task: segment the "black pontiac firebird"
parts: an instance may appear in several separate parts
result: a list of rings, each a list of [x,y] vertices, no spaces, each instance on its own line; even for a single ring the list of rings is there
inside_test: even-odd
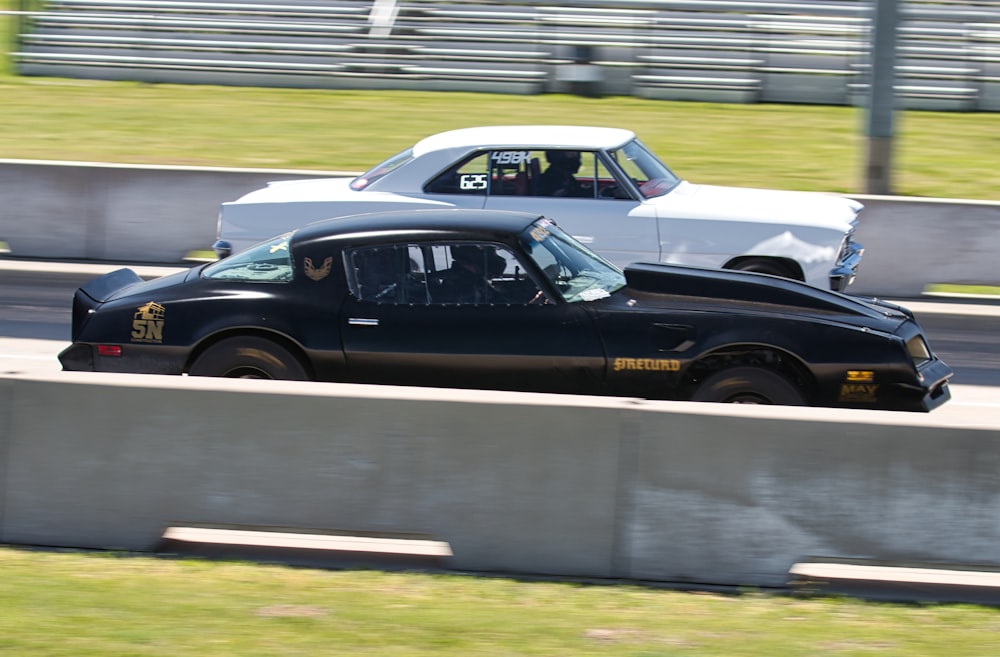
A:
[[[951,369],[933,354],[910,311],[877,300],[856,298],[763,274],[637,263],[622,272],[540,216],[522,213],[452,209],[375,213],[318,222],[213,263],[146,282],[126,268],[87,282],[73,297],[72,344],[58,356],[65,370],[287,379],[628,396],[662,399],[928,411],[948,401]]]

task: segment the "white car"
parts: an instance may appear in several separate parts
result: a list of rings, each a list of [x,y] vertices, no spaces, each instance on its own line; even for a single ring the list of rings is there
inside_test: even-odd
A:
[[[428,137],[357,177],[273,182],[221,207],[216,252],[221,256],[311,222],[332,217],[395,209],[445,207],[527,211],[552,218],[566,231],[619,266],[640,261],[756,271],[802,280],[813,285],[843,292],[854,278],[864,250],[852,238],[862,205],[854,200],[827,194],[700,185],[681,180],[627,129],[568,126],[495,126],[453,130]]]

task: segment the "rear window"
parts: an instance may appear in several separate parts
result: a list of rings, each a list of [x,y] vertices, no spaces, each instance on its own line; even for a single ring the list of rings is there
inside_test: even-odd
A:
[[[201,277],[211,279],[262,282],[287,282],[293,279],[293,271],[289,243],[292,232],[283,235],[211,264],[202,271]]]
[[[364,189],[372,183],[399,167],[413,159],[413,154],[412,149],[407,149],[395,155],[380,163],[352,181],[350,184],[351,189],[358,191]]]

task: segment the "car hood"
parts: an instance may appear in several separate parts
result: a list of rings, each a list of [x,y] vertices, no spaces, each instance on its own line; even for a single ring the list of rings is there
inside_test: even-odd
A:
[[[847,232],[856,224],[858,212],[863,208],[862,204],[851,199],[822,193],[731,187],[694,184],[684,181],[668,193],[649,201],[656,209],[659,216],[671,218],[730,221],[735,220],[827,228]]]
[[[764,274],[729,270],[705,269],[655,263],[636,263],[625,270],[627,289],[648,294],[670,296],[669,300],[663,299],[671,307],[676,307],[678,297],[698,302],[720,301],[730,306],[748,308],[766,306],[771,308],[786,307],[790,312],[823,315],[853,316],[863,325],[878,323],[889,330],[914,317],[908,309],[873,298],[855,297],[814,287],[798,281]]]

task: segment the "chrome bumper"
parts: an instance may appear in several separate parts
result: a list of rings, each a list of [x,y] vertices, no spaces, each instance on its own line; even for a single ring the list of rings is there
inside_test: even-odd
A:
[[[863,255],[864,249],[862,245],[855,242],[849,235],[845,241],[835,267],[831,270],[829,278],[830,289],[839,292],[844,292],[854,280]]]

